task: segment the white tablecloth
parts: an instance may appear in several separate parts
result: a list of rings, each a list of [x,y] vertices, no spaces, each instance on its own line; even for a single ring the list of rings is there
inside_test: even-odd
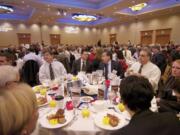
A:
[[[83,118],[81,114],[81,111],[76,109],[76,118],[75,118],[66,126],[62,128],[51,130],[53,129],[46,129],[42,127],[41,126],[38,121],[37,126],[35,130],[32,134],[33,135],[103,135],[108,134],[108,131],[106,131],[97,127],[94,123],[94,118],[96,114],[95,112],[91,111],[90,116],[89,118]],[[39,109],[39,119],[52,110],[52,109],[48,107],[44,107]],[[126,118],[129,117],[126,111],[121,114]]]

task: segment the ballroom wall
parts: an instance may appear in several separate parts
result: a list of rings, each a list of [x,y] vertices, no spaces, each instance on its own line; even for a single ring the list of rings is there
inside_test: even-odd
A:
[[[176,44],[180,44],[180,14],[174,14],[176,15],[157,17],[152,18],[154,19],[140,20],[137,22],[133,21],[135,22],[121,24],[116,26],[108,27],[101,29],[101,41],[106,44],[109,43],[109,34],[113,34],[116,33],[117,35],[117,41],[121,43],[127,43],[129,39],[131,42],[136,44],[139,43],[140,43],[140,31],[153,30],[159,29],[172,28],[171,36],[171,40]],[[155,41],[155,35],[154,33],[153,42],[154,43]]]
[[[68,26],[52,25],[53,26],[43,25],[42,25],[41,29],[40,26],[36,24],[28,25],[27,25],[23,23],[16,23],[4,22],[0,22],[0,28],[1,26],[11,28],[13,29],[7,32],[0,32],[0,46],[7,46],[11,44],[12,45],[18,45],[18,40],[17,33],[30,33],[31,35],[31,42],[33,43],[37,42],[41,42],[41,30],[42,32],[42,40],[43,40],[45,44],[50,45],[50,34],[60,34],[61,36],[61,43],[64,44],[76,44],[76,45],[80,44],[84,45],[88,44],[88,45],[92,44],[97,43],[99,35],[99,30],[95,28],[81,27],[72,26]]]
[[[176,14],[174,15],[158,17],[154,17],[153,19],[141,20],[140,19],[137,23],[135,22],[126,23],[114,26],[102,28],[90,28],[86,27],[68,26],[56,25],[50,26],[46,25],[42,25],[41,29],[42,33],[42,38],[45,44],[50,44],[50,38],[49,34],[60,34],[61,36],[61,43],[64,44],[72,44],[79,45],[77,44],[88,45],[97,43],[97,42],[100,38],[102,42],[102,43],[107,44],[109,43],[109,34],[113,34],[116,33],[118,42],[123,43],[127,43],[128,40],[131,40],[132,43],[139,43],[140,41],[140,31],[147,30],[151,30],[168,28],[172,28],[171,39],[173,41],[177,44],[180,44],[180,14]],[[11,44],[17,46],[18,42],[17,33],[31,33],[31,42],[41,42],[40,26],[36,24],[28,25],[27,25],[23,23],[15,23],[4,21],[0,21],[0,28],[3,26],[12,28],[12,30],[7,32],[0,32],[0,47],[5,46],[7,46]],[[153,38],[154,42],[155,38]]]

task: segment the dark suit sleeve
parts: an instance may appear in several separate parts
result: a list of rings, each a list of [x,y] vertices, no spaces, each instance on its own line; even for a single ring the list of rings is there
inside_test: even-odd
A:
[[[100,70],[104,70],[104,64],[102,63],[100,63],[98,69]]]
[[[92,73],[93,68],[92,64],[88,62],[87,68],[86,72],[88,73]]]
[[[117,75],[121,77],[122,79],[124,76],[124,72],[122,66],[118,63],[116,61],[116,65]]]
[[[73,75],[77,75],[77,62],[75,60],[72,65],[72,68],[71,72]]]

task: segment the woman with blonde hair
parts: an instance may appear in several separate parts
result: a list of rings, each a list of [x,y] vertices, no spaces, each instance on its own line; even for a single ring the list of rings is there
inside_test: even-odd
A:
[[[38,117],[38,113],[36,97],[31,88],[31,87],[25,84],[17,83],[15,83],[11,85],[5,85],[0,87],[0,135],[29,135],[32,133],[36,126],[36,124]]]

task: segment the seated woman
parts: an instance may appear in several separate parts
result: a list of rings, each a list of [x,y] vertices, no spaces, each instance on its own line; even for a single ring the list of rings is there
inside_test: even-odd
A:
[[[122,51],[118,51],[117,54],[118,59],[120,64],[122,67],[124,72],[126,72],[126,71],[128,67],[128,66],[125,59]]]
[[[16,80],[15,76],[14,76],[10,74],[2,74],[2,70],[1,69],[0,80],[0,135],[30,135],[33,131],[35,129],[38,116],[37,104],[36,97],[30,86],[29,86],[25,84],[18,83],[14,83]],[[6,76],[5,80],[3,80],[3,76]],[[8,76],[12,76],[10,77],[8,79]]]
[[[177,99],[171,94],[173,94],[173,90],[174,84],[176,79],[180,79],[180,59],[176,60],[175,60],[172,65],[172,68],[171,75],[165,83],[164,85],[160,90],[159,98],[160,97],[162,99],[168,100],[172,100],[174,101]]]
[[[129,112],[132,117],[129,124],[121,129],[111,134],[116,135],[131,135],[135,134],[140,135],[170,135],[170,134],[174,135],[178,135],[180,132],[180,123],[177,118],[173,113],[158,113],[152,112],[148,109],[151,105],[151,101],[153,97],[153,89],[147,78],[142,77],[138,76],[129,76],[121,81],[120,88],[120,94],[127,111]]]
[[[174,82],[174,85],[172,86],[172,90],[168,99],[159,99],[158,101],[158,105],[160,108],[159,107],[159,112],[173,112],[177,114],[180,112],[180,78],[176,78]]]

